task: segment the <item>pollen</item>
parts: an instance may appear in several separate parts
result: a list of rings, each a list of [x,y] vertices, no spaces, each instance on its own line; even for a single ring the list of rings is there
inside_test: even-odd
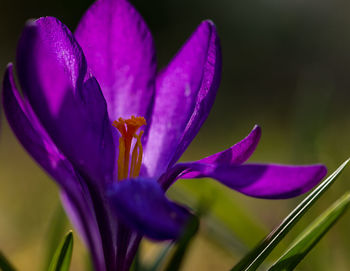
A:
[[[127,119],[120,118],[112,123],[112,124],[119,132],[121,136],[119,139],[118,169],[118,181],[120,181],[129,178],[134,178],[138,177],[141,169],[143,150],[141,139],[143,133],[142,129],[137,135],[138,130],[143,126],[146,125],[146,121],[144,117],[138,117],[132,116],[131,118]],[[133,144],[133,150],[131,150]]]

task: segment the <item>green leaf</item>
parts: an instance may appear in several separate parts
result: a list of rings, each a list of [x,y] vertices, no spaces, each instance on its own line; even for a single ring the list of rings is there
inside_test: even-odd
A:
[[[345,212],[349,206],[350,202],[350,194],[349,192],[344,195],[312,223],[307,227],[290,247],[272,267],[268,271],[289,271],[293,270],[308,253],[321,239],[327,232],[340,218]]]
[[[143,271],[144,269],[142,265],[141,264],[140,256],[141,252],[141,250],[142,246],[140,245],[133,260],[130,270],[131,271]]]
[[[84,256],[85,261],[84,264],[85,267],[84,270],[89,271],[94,271],[94,267],[92,261],[91,256],[89,252],[86,252]]]
[[[166,193],[171,197],[176,199],[188,206],[195,206],[200,199],[204,197],[212,199],[211,211],[211,215],[207,217],[203,222],[210,225],[205,227],[205,233],[211,236],[223,246],[225,246],[238,252],[245,252],[247,247],[253,247],[256,243],[256,236],[263,237],[269,232],[268,227],[263,223],[255,218],[251,211],[246,206],[241,204],[240,200],[232,196],[232,190],[227,189],[220,184],[207,178],[203,178],[199,187],[195,181],[181,182],[176,182],[172,188]],[[229,235],[222,235],[220,229],[223,226],[232,233]],[[236,222],[240,220],[240,224]],[[212,229],[213,226],[217,228]]]
[[[168,263],[164,270],[167,271],[175,271],[179,270],[183,261],[184,257],[191,242],[193,238],[196,234],[198,232],[199,226],[199,219],[197,216],[193,216],[189,221],[184,232],[184,233],[178,242]]]
[[[294,226],[300,219],[319,198],[331,185],[336,179],[343,170],[350,160],[348,159],[335,171],[312,191],[291,213],[284,219],[280,225],[276,228],[263,240],[252,250],[236,265],[230,271],[251,271],[256,270],[276,246]]]
[[[70,265],[73,248],[73,236],[72,231],[68,232],[68,233],[65,238],[58,247],[53,257],[50,265],[48,271],[68,271]]]
[[[3,271],[14,271],[16,270],[9,261],[0,250],[0,269]]]
[[[46,245],[45,255],[44,268],[43,270],[47,270],[51,262],[51,260],[55,252],[57,247],[60,243],[62,236],[64,236],[66,229],[65,230],[67,223],[67,218],[61,204],[59,202],[58,205],[54,213],[50,222],[49,229],[46,240],[47,240]]]
[[[164,261],[170,250],[172,246],[170,243],[169,245],[167,245],[160,251],[152,265],[148,268],[147,267],[147,271],[157,271],[160,267]]]

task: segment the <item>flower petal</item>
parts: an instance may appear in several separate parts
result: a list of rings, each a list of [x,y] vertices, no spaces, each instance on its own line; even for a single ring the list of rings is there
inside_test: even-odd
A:
[[[74,170],[71,164],[57,148],[48,135],[33,112],[29,104],[20,94],[15,85],[12,70],[11,63],[6,70],[3,85],[3,103],[5,114],[12,129],[23,146],[31,155],[53,178],[57,182],[66,198],[69,202],[70,210],[66,213],[79,224],[79,232],[90,249],[96,270],[104,271],[104,261],[99,232],[93,213],[91,205],[92,203],[87,191],[83,189],[83,185],[78,174]]]
[[[256,125],[247,137],[242,140],[234,145],[230,148],[221,152],[214,154],[195,162],[200,163],[207,164],[224,165],[236,165],[241,164],[247,160],[248,160],[255,150],[257,146],[261,136],[261,128]],[[194,178],[198,173],[194,171],[186,171],[186,173],[180,176],[182,178]]]
[[[148,176],[158,176],[162,173],[170,166],[176,162],[195,136],[208,115],[213,104],[220,81],[221,71],[221,54],[219,41],[214,24],[210,21],[203,21],[194,33],[166,68],[158,76],[156,86],[156,96],[151,125],[145,150],[144,163]]]
[[[109,189],[108,193],[112,207],[120,220],[134,230],[150,238],[158,240],[175,239],[180,236],[190,216],[190,214],[183,208],[167,199],[163,191],[155,180],[143,179],[129,179],[115,184]]]
[[[61,201],[65,211],[70,220],[90,251],[92,259],[94,266],[94,270],[99,271],[106,271],[106,267],[101,239],[96,221],[90,219],[84,221],[81,216],[81,212],[79,209],[83,206],[77,206],[72,197],[64,191],[61,191]],[[86,212],[84,210],[84,215],[87,216]]]
[[[45,17],[28,23],[23,32],[18,46],[17,61],[19,80],[23,91],[43,126],[57,146],[83,174],[98,183],[103,184],[104,181],[112,178],[114,163],[114,146],[105,101],[100,91],[97,81],[86,73],[86,62],[81,49],[68,28],[55,18]]]
[[[269,164],[255,164],[233,165],[215,165],[195,163],[185,163],[181,166],[186,166],[192,170],[198,172],[198,176],[192,176],[196,178],[208,177],[213,178],[230,188],[250,196],[259,198],[278,199],[288,198],[303,194],[313,188],[326,175],[327,171],[326,167],[322,165],[306,165],[300,166]]]
[[[89,66],[99,82],[105,98],[107,102],[109,115],[112,121],[121,117],[128,118],[132,115],[137,115],[144,116],[148,120],[149,107],[154,94],[154,81],[156,69],[156,62],[155,51],[152,36],[147,26],[140,15],[128,1],[124,0],[99,0],[92,5],[83,17],[75,33],[75,37],[82,47]]]

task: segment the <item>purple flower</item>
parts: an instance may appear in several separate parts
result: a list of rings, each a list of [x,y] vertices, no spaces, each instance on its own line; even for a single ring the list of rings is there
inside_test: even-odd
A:
[[[17,90],[13,77],[12,63],[8,65],[3,84],[3,100],[6,116],[15,134],[26,149],[41,166],[55,179],[61,190],[62,201],[71,220],[91,251],[96,271],[128,270],[143,235],[160,240],[178,238],[190,214],[186,209],[168,200],[163,193],[179,178],[193,178],[210,177],[237,191],[251,196],[263,198],[286,198],[299,195],[309,190],[321,180],[327,171],[323,165],[301,166],[288,166],[272,164],[243,164],[251,155],[259,142],[261,131],[257,125],[247,137],[227,150],[193,162],[175,164],[199,130],[209,113],[219,85],[221,69],[221,57],[219,40],[213,23],[209,21],[202,22],[166,68],[157,73],[154,44],[150,32],[139,14],[126,0],[98,0],[84,15],[74,35],[57,19],[48,16],[29,22],[24,29],[18,45],[16,64],[17,73],[22,93]]]

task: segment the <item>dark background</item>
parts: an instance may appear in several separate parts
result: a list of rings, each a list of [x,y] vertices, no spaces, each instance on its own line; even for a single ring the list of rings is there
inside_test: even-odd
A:
[[[245,136],[256,123],[262,126],[263,134],[261,145],[251,160],[284,163],[325,163],[331,171],[350,155],[350,114],[349,110],[350,94],[350,2],[338,0],[311,0],[307,1],[267,0],[254,1],[244,0],[170,0],[137,0],[131,1],[145,18],[154,36],[158,53],[158,65],[163,68],[202,19],[212,19],[216,25],[222,42],[223,58],[223,68],[222,83],[210,117],[183,159],[195,159],[227,147]],[[45,236],[50,230],[49,221],[58,203],[57,188],[23,150],[16,141],[3,118],[0,151],[0,248],[24,270],[37,270],[38,263],[43,255]],[[248,198],[227,190],[210,180],[185,183],[181,182],[170,193],[174,198],[186,201],[202,197],[215,191],[215,205],[212,212],[216,224],[221,225],[213,230],[204,222],[203,231],[186,262],[185,269],[226,270],[251,246],[282,219],[301,198],[285,201],[267,201]],[[0,75],[4,72],[7,63],[14,60],[17,40],[27,19],[48,15],[57,17],[73,30],[84,12],[93,1],[87,0],[34,1],[0,0]],[[350,270],[349,219],[347,215],[329,234],[302,265],[300,270]],[[345,191],[349,189],[350,173],[348,169],[337,183],[299,227],[301,229]],[[83,253],[75,252],[73,270],[80,270]],[[226,229],[231,234],[233,245],[223,238]],[[80,244],[76,251],[84,251]],[[203,263],[203,256],[209,261]],[[148,250],[153,251],[153,245]]]

